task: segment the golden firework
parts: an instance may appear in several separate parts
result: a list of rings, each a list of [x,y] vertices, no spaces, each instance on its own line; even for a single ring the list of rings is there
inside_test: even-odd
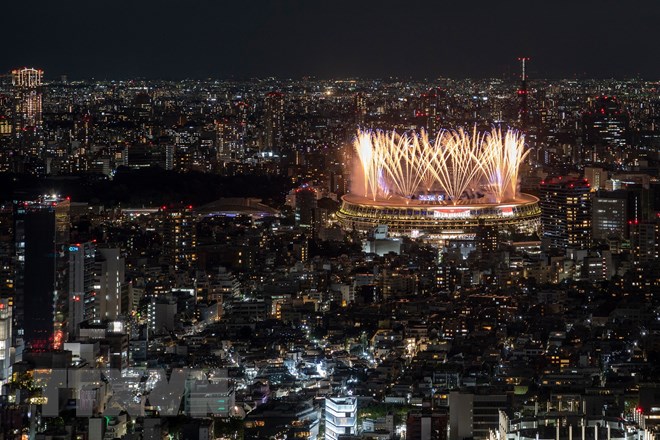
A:
[[[434,140],[430,140],[426,132],[403,134],[379,131],[358,131],[354,144],[363,174],[364,196],[375,200],[397,196],[409,199],[418,198],[421,194],[437,193],[446,204],[478,203],[482,198],[484,203],[515,200],[518,192],[518,175],[519,169],[528,152],[525,147],[523,135],[513,130],[502,132],[500,128],[494,128],[485,133],[479,133],[475,127],[471,134],[462,129],[450,131],[441,131]]]

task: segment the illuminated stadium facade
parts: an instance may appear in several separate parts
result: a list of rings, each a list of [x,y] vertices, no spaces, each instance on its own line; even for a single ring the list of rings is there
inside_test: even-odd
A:
[[[539,198],[518,192],[518,170],[527,153],[524,146],[524,138],[515,131],[502,132],[496,128],[487,133],[467,133],[462,130],[441,132],[435,140],[429,140],[426,133],[403,135],[381,132],[359,132],[354,143],[359,163],[358,176],[354,176],[353,191],[342,198],[342,206],[337,215],[344,228],[367,232],[379,225],[387,225],[393,235],[423,236],[431,241],[443,241],[451,239],[472,240],[481,228],[488,227],[524,233],[538,231],[540,217]]]
[[[368,232],[379,225],[388,225],[389,232],[395,235],[406,235],[414,237],[423,235],[432,240],[461,239],[473,239],[480,227],[496,227],[500,229],[512,229],[518,232],[531,232],[537,230],[539,225],[540,211],[537,198],[530,195],[521,194],[521,200],[512,203],[463,205],[455,206],[429,204],[421,202],[407,203],[386,202],[376,202],[352,194],[343,197],[341,208],[337,215],[345,228]]]

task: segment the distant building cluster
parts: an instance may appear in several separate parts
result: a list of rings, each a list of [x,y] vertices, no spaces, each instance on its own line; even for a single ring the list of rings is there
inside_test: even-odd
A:
[[[660,440],[660,110],[656,83],[639,80],[540,80],[533,78],[388,80],[289,80],[81,81],[55,80],[38,68],[18,68],[0,79],[0,439],[187,439],[432,440]],[[520,193],[510,201],[471,203],[486,196],[467,181],[451,203],[439,199],[455,188],[451,171],[443,177],[444,193],[423,187],[426,170],[417,174],[416,192],[392,197],[378,168],[370,175],[380,200],[365,202],[353,142],[359,129],[440,134],[442,128],[484,132],[496,127],[520,130],[528,151],[507,187]],[[405,164],[392,160],[387,180],[406,183]],[[474,181],[485,187],[497,177],[485,174]],[[442,164],[448,171],[458,163],[456,154]]]

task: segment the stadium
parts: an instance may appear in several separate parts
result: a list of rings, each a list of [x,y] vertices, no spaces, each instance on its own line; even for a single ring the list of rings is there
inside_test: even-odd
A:
[[[538,229],[540,216],[539,200],[535,196],[518,192],[518,174],[520,166],[527,155],[523,136],[512,130],[504,132],[494,127],[490,132],[441,131],[435,139],[430,140],[425,132],[400,135],[395,132],[359,131],[354,142],[357,160],[350,193],[344,196],[337,216],[344,229],[367,232],[379,225],[387,225],[391,234],[425,238],[432,241],[461,240],[473,240],[480,228],[488,227],[529,234]]]

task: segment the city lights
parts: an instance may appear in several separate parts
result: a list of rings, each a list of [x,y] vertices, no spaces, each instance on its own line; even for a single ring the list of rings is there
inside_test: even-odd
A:
[[[18,2],[8,4],[6,65],[0,79],[0,439],[443,440],[660,440],[660,82],[652,45],[660,3],[540,4],[401,2],[201,2],[172,6],[147,0],[122,15],[106,5],[62,8]],[[82,28],[84,38],[62,48],[68,29]]]

